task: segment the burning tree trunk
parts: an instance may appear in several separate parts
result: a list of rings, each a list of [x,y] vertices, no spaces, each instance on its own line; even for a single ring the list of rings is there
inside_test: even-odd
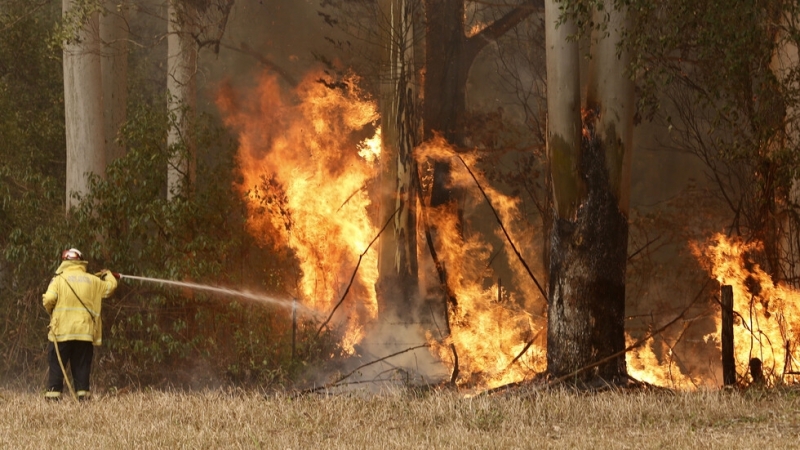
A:
[[[548,372],[556,377],[571,373],[624,349],[625,276],[628,234],[627,218],[633,118],[633,85],[625,73],[628,59],[624,51],[618,56],[617,44],[626,26],[626,13],[613,8],[610,1],[605,2],[605,13],[609,14],[607,36],[593,37],[592,58],[585,110],[580,110],[579,44],[570,38],[579,31],[572,18],[567,16],[561,25],[557,25],[561,16],[558,0],[548,0],[545,4],[546,13],[548,125],[547,144],[552,176],[554,220],[551,238],[547,354]],[[585,381],[595,379],[616,380],[627,376],[625,358],[622,352],[618,357],[578,376]]]
[[[62,7],[65,29],[70,30],[75,27],[75,34],[67,37],[63,51],[64,89],[66,141],[66,209],[76,205],[71,193],[84,194],[89,190],[87,174],[104,175],[106,163],[103,133],[103,97],[101,77],[100,46],[98,37],[99,13],[86,8],[72,0],[63,0]]]
[[[104,106],[106,158],[108,163],[125,155],[125,149],[116,141],[116,136],[122,124],[126,121],[128,52],[127,47],[128,28],[125,9],[116,10],[115,3],[107,0],[106,5],[107,9],[100,18],[100,36],[104,46],[101,61]]]
[[[381,224],[392,219],[392,226],[380,237],[379,278],[376,288],[381,309],[407,320],[413,318],[413,305],[419,294],[416,232],[417,168],[412,153],[420,138],[416,75],[414,60],[414,38],[416,10],[414,0],[382,0],[380,4],[382,15],[391,22],[384,26],[380,100],[382,137],[381,206]]]
[[[194,182],[195,160],[195,148],[191,130],[194,118],[196,99],[196,82],[195,78],[198,48],[193,36],[196,32],[198,15],[195,7],[190,0],[169,0],[167,71],[168,107],[171,123],[167,142],[170,150],[175,152],[170,160],[168,170],[168,199],[188,193]]]
[[[471,67],[481,50],[518,24],[542,6],[542,0],[529,0],[512,9],[503,16],[477,33],[468,37],[465,28],[465,9],[463,0],[425,0],[427,27],[425,62],[426,71],[425,78],[423,119],[425,140],[429,140],[436,133],[440,133],[448,142],[457,147],[464,146],[465,134],[463,128],[465,120],[467,83]],[[431,205],[436,206],[452,201],[452,195],[447,187],[449,183],[449,167],[448,163],[437,162],[434,166],[433,190],[431,194]]]

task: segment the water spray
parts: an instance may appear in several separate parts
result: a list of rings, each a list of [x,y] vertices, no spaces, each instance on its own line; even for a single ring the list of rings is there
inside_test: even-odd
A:
[[[243,298],[270,304],[284,308],[291,309],[293,313],[300,309],[309,314],[315,316],[320,313],[301,304],[294,299],[285,299],[259,294],[252,293],[245,291],[240,291],[226,288],[199,284],[195,283],[129,275],[113,272],[112,275],[119,279],[127,279],[181,287],[187,288],[195,290],[206,291],[222,295]]]

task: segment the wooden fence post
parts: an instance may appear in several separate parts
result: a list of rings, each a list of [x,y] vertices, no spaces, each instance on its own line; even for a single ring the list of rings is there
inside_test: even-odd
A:
[[[722,318],[721,325],[722,369],[723,367],[723,381],[725,386],[736,385],[736,372],[734,350],[733,319],[733,291],[731,285],[722,285],[721,290]]]

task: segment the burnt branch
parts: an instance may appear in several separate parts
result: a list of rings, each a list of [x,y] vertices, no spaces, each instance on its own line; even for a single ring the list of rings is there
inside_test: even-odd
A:
[[[360,254],[356,265],[354,269],[349,282],[340,300],[334,307],[327,318],[317,330],[316,337],[318,337],[322,331],[328,324],[336,311],[341,305],[346,298],[353,284],[356,275],[358,271],[363,258],[369,250],[373,244],[381,235],[392,221],[394,217],[401,208],[397,208],[394,212],[388,219],[381,229],[368,245],[364,251]]]
[[[641,252],[648,248],[649,246],[657,241],[661,238],[661,235],[658,236],[650,240],[630,255],[627,259],[630,261],[635,257]]]
[[[509,234],[487,194],[479,182],[474,174],[460,155],[456,154],[456,156],[462,163],[474,181],[486,201],[505,236],[509,244],[512,248],[515,254],[524,267],[530,277],[534,282],[545,300],[547,300],[547,294],[535,276],[532,271],[512,240]]]
[[[402,354],[422,348],[427,348],[431,345],[426,343],[403,350],[372,361],[361,365],[346,374],[341,376],[335,380],[322,386],[312,388],[301,391],[294,396],[297,396],[312,393],[335,387],[345,380],[364,368]]]

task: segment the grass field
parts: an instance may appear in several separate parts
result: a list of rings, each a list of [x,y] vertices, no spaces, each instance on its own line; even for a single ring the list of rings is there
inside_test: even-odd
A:
[[[414,392],[400,390],[379,394],[313,395],[296,398],[235,391],[211,391],[192,393],[154,391],[100,395],[81,405],[69,399],[56,403],[46,403],[39,394],[0,389],[0,449],[78,448],[151,449],[155,448],[382,449],[456,448],[460,449],[575,448],[784,449],[800,449],[800,389],[762,390],[688,393],[648,392],[608,392],[587,394],[555,390],[540,392],[517,390],[510,394],[466,398],[452,391]]]

